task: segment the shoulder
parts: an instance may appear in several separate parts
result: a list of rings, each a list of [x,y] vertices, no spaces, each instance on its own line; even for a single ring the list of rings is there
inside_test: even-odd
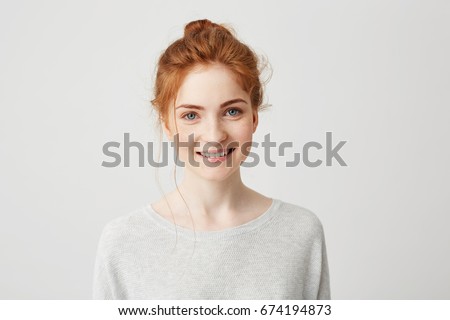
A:
[[[105,224],[102,230],[99,241],[99,250],[105,254],[126,249],[126,247],[135,241],[144,227],[145,223],[148,223],[145,218],[145,208],[142,207],[112,219]]]
[[[304,207],[288,202],[283,201],[278,199],[278,210],[277,214],[278,220],[290,230],[296,233],[311,236],[316,236],[322,237],[323,233],[323,226],[321,221],[317,215],[312,211]]]

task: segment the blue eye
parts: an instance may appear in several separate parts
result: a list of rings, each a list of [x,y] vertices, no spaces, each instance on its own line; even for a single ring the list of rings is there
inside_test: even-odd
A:
[[[190,120],[195,120],[196,116],[196,114],[191,112],[191,113],[186,114],[184,117],[185,119]]]
[[[238,115],[240,111],[236,109],[230,109],[227,111],[230,116],[234,116]]]

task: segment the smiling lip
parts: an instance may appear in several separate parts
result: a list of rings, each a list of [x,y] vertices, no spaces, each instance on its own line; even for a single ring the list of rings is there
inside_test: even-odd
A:
[[[222,161],[226,159],[228,155],[232,153],[235,149],[236,148],[229,148],[225,153],[224,149],[218,149],[207,152],[197,152],[195,153],[209,160],[210,161],[216,162],[217,161]]]

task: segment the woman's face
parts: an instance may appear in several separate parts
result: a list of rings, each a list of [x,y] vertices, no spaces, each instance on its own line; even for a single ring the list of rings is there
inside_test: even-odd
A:
[[[170,115],[168,123],[165,127],[166,134],[172,141],[178,130],[178,139],[180,143],[179,158],[185,165],[186,169],[200,176],[205,179],[219,181],[226,179],[239,170],[241,164],[246,158],[250,149],[253,134],[256,129],[258,121],[258,113],[252,109],[249,95],[238,84],[233,73],[227,67],[217,64],[196,67],[186,76],[178,92],[175,102],[175,110],[170,110]]]

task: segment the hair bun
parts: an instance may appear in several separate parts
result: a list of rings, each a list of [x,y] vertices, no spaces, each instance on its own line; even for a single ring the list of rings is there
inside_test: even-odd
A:
[[[201,19],[203,20],[198,20],[189,22],[185,27],[184,30],[184,37],[186,37],[190,35],[196,34],[202,31],[202,30],[212,28],[210,29],[217,28],[217,27],[221,28],[221,26],[215,23],[214,23],[207,19]]]

